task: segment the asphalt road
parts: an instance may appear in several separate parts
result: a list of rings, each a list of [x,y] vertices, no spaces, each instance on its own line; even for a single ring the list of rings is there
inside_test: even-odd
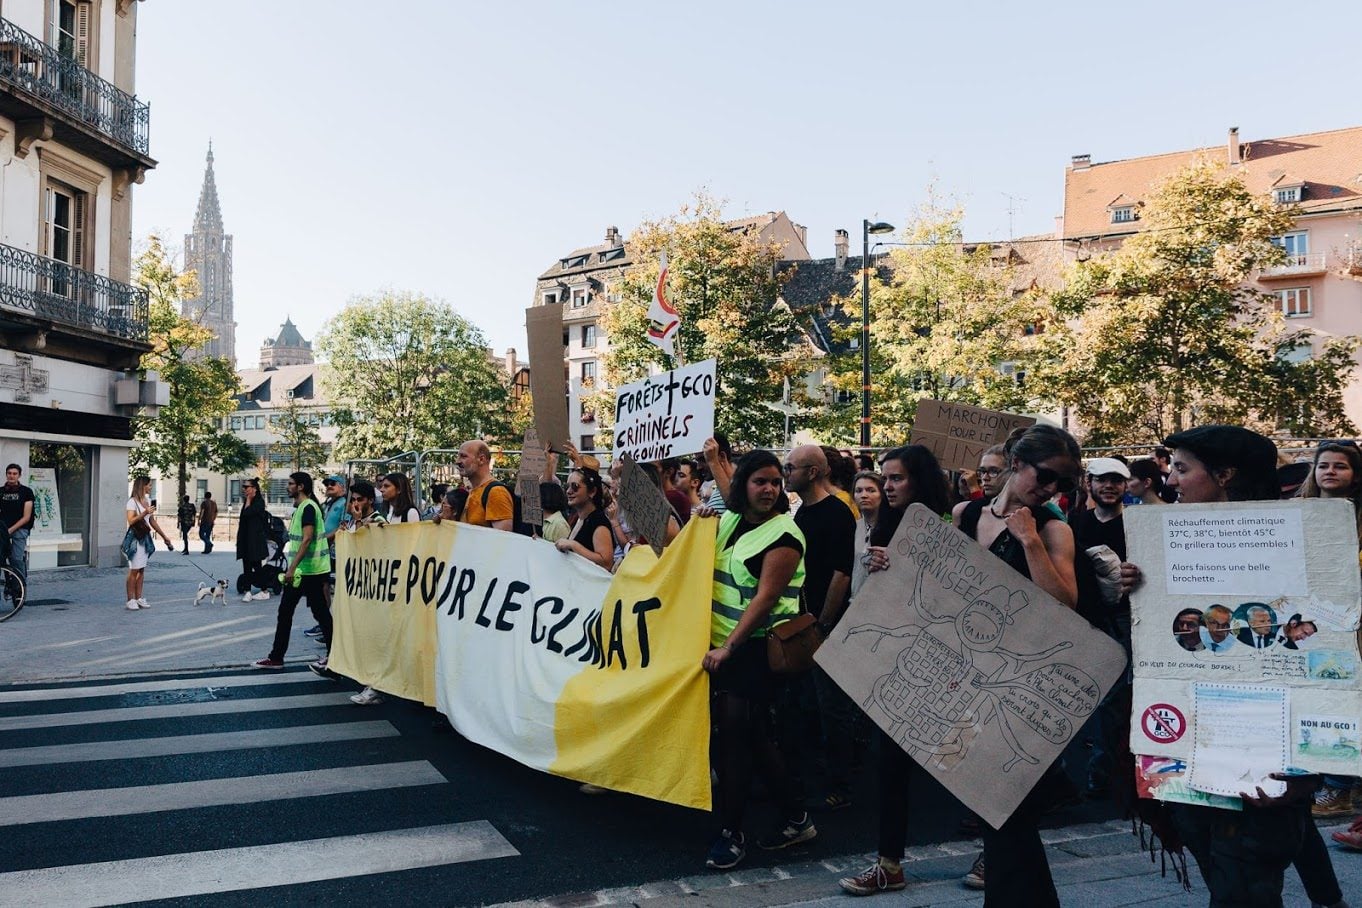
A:
[[[655,881],[706,877],[703,859],[714,828],[710,815],[628,796],[586,796],[571,782],[533,771],[447,731],[434,730],[431,711],[396,699],[367,709],[347,702],[354,684],[323,681],[306,672],[236,672],[173,681],[161,676],[79,684],[0,688],[0,816],[7,846],[0,850],[0,904],[105,904],[145,900],[151,903],[231,905],[341,903],[356,904],[488,904],[638,886]],[[873,773],[865,773],[852,808],[816,817],[820,834],[816,841],[774,855],[754,849],[744,867],[769,867],[865,853],[874,848]],[[928,778],[915,793],[910,845],[967,839],[957,828],[963,810]],[[1085,803],[1058,811],[1051,818],[1053,826],[1106,820],[1115,815],[1107,804]],[[774,818],[770,806],[758,800],[749,813],[749,833],[760,835]]]

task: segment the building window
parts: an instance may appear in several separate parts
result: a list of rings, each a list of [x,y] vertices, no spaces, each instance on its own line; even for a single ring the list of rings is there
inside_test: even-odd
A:
[[[232,479],[229,481],[228,496],[229,503],[235,504],[242,500],[242,494],[241,489],[243,480],[237,479]]]
[[[1279,310],[1286,317],[1307,317],[1312,315],[1310,288],[1291,288],[1281,290],[1277,292]]]
[[[1124,206],[1112,209],[1111,214],[1111,223],[1116,224],[1133,222],[1136,219],[1134,206]]]
[[[597,333],[597,329],[595,325],[585,325],[581,327],[581,346],[584,348],[594,348],[596,345]]]
[[[571,296],[571,304],[572,308],[581,308],[586,306],[590,300],[590,293],[586,288],[572,289]]]
[[[552,305],[558,303],[558,295],[556,291],[550,291],[543,294],[542,301],[543,305]]]
[[[239,416],[232,416],[230,420],[230,429],[233,431],[241,431],[243,428],[243,417]]]
[[[262,415],[258,415],[254,417],[254,429],[264,429],[266,426],[266,418]]]
[[[288,478],[279,479],[271,478],[268,483],[268,502],[279,503],[291,501],[288,495],[287,488]]]
[[[595,360],[590,360],[581,363],[580,375],[583,383],[594,382],[597,374],[597,364]]]
[[[579,439],[580,443],[578,447],[581,452],[593,451],[595,448],[594,434],[582,434]]]
[[[595,421],[595,411],[585,399],[580,402],[580,418],[583,423],[591,423]]]
[[[208,479],[196,479],[196,494],[198,500],[202,501],[208,489]]]
[[[1278,204],[1293,204],[1301,201],[1301,186],[1292,187],[1274,190],[1274,201]]]
[[[1277,237],[1270,238],[1272,243],[1285,251],[1287,258],[1287,264],[1304,264],[1305,258],[1309,252],[1308,231],[1297,231]]]

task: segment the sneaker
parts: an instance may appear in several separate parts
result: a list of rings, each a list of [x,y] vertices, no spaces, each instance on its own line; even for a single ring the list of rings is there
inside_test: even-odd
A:
[[[350,697],[351,702],[357,705],[377,705],[383,703],[383,697],[376,690],[371,687],[366,687],[361,692]]]
[[[726,870],[736,866],[745,858],[745,838],[741,832],[734,833],[724,829],[712,844],[705,862],[708,868],[718,870]]]
[[[262,590],[249,597],[253,600],[260,601],[269,599],[271,594],[266,590]]]
[[[322,635],[322,630],[319,624],[304,630],[303,634],[310,638],[320,638]]]
[[[814,839],[817,835],[817,831],[807,811],[799,819],[789,821],[782,827],[758,842],[759,846],[765,850],[777,850]]]
[[[609,790],[603,787],[589,783],[581,783],[578,789],[580,794],[591,795],[600,795],[608,793]]]
[[[267,657],[251,663],[250,667],[258,669],[264,669],[277,670],[285,668],[284,663],[281,659],[274,659]]]
[[[140,607],[135,599],[127,600],[125,608],[131,611],[137,611]]]
[[[892,871],[888,870],[877,861],[857,876],[839,879],[838,884],[847,893],[859,896],[872,895],[882,892],[904,890],[906,883],[902,867]]]
[[[135,601],[140,609],[147,609],[151,607],[150,603],[144,598],[139,598]]]
[[[1352,799],[1351,792],[1347,790],[1325,786],[1316,793],[1311,813],[1314,818],[1328,818],[1352,814]]]
[[[331,680],[335,680],[339,677],[328,668],[328,660],[324,658],[308,664],[309,669],[314,673],[321,677]]]
[[[975,860],[968,873],[963,876],[961,881],[964,886],[973,890],[985,890],[985,866],[984,855],[981,853]]]
[[[851,798],[843,792],[830,792],[825,797],[810,804],[810,809],[831,812],[841,810],[851,806]]]
[[[242,597],[241,601],[248,602],[252,601],[252,595],[250,592],[246,592]]]

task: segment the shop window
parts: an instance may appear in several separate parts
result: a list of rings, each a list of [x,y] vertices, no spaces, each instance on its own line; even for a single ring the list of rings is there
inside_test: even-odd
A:
[[[30,466],[23,481],[34,491],[34,523],[29,542],[30,570],[90,564],[91,549],[92,447],[64,444],[34,443],[30,445],[29,460]]]

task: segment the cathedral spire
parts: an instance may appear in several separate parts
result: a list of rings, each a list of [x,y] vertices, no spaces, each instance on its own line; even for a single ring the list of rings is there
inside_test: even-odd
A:
[[[214,159],[210,140],[207,156],[207,161],[204,180],[199,199],[194,224],[194,233],[203,233],[222,234],[223,226],[213,168]]]

